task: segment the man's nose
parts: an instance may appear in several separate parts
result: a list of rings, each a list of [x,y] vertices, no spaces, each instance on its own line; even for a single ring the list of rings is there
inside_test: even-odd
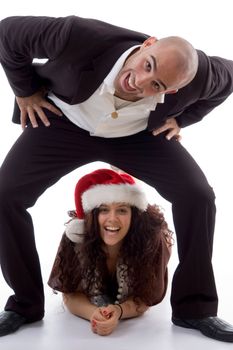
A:
[[[136,78],[135,83],[137,86],[137,87],[142,89],[146,87],[149,83],[150,82],[150,78],[148,76],[144,75],[140,75]]]

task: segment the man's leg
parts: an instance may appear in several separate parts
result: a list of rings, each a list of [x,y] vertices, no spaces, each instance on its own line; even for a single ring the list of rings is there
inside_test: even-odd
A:
[[[217,309],[218,301],[211,259],[212,255],[214,227],[215,221],[215,196],[203,173],[197,164],[180,143],[174,140],[167,141],[163,134],[155,137],[145,132],[133,136],[112,141],[108,149],[112,151],[112,155],[108,154],[109,162],[151,185],[165,198],[172,203],[173,216],[176,233],[179,259],[179,264],[175,272],[172,285],[171,302],[173,313],[172,320],[175,325],[198,330],[205,335],[211,338],[227,342],[233,342],[233,326],[217,317]]]
[[[35,244],[32,220],[26,209],[33,205],[41,194],[63,176],[83,164],[96,160],[96,156],[101,153],[97,138],[91,138],[88,133],[75,126],[65,118],[55,117],[50,113],[45,112],[50,116],[51,126],[47,128],[42,125],[35,129],[28,126],[12,148],[4,161],[0,170],[0,261],[3,274],[9,286],[13,289],[15,294],[11,296],[6,303],[5,310],[11,310],[25,317],[28,322],[36,321],[44,317],[44,295],[39,260]]]
[[[180,143],[174,140],[167,141],[163,135],[155,137],[145,132],[133,136],[111,141],[111,147],[107,148],[114,151],[109,162],[151,185],[166,199],[171,202],[176,233],[179,258],[180,262],[174,274],[172,286],[171,302],[174,316],[184,318],[201,318],[216,315],[218,302],[211,260],[215,217],[215,196],[203,173],[197,164]]]

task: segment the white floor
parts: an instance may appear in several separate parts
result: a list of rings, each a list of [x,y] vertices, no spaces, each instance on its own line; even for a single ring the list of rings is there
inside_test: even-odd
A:
[[[170,315],[171,313],[169,300],[170,286],[166,297],[161,304],[150,309],[150,311],[141,318],[121,321],[117,330],[112,334],[106,337],[99,336],[92,333],[88,322],[72,315],[65,310],[62,305],[60,295],[55,295],[45,284],[46,296],[46,315],[43,321],[24,326],[14,334],[0,338],[0,349],[5,350],[45,350],[50,349],[63,350],[67,349],[72,350],[100,350],[116,350],[127,350],[131,349],[138,350],[176,350],[185,349],[192,350],[221,350],[233,348],[233,344],[224,343],[207,338],[202,335],[198,331],[186,329],[174,326],[170,321]],[[229,322],[233,323],[232,284],[221,272],[220,285],[220,297],[219,316]],[[6,299],[10,291],[0,276],[1,292],[0,306],[3,307]],[[176,264],[176,253],[175,250],[169,268],[171,276]],[[43,266],[45,278],[48,276],[49,269]]]

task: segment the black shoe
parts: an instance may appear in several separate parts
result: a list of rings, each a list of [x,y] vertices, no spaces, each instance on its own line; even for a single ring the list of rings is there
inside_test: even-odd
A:
[[[0,336],[4,336],[14,332],[20,328],[25,322],[26,324],[26,318],[13,311],[4,311],[0,313]]]
[[[233,326],[217,317],[210,317],[199,319],[182,319],[174,317],[172,317],[172,322],[177,326],[199,330],[200,332],[206,336],[214,339],[217,340],[228,342],[233,342]]]

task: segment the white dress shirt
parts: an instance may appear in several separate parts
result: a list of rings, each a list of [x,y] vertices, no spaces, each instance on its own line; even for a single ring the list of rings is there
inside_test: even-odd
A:
[[[114,96],[115,89],[114,86],[114,81],[118,73],[122,67],[127,57],[137,46],[133,46],[122,54],[115,64],[110,72],[96,91],[85,101],[79,104],[71,105],[64,102],[51,93],[49,93],[49,97],[62,111],[69,120],[81,128],[89,132],[91,136],[95,136],[109,138],[113,138],[131,135],[146,129],[149,115],[151,110],[155,110],[157,103],[164,103],[164,95],[160,94],[144,98],[135,102],[127,101]]]

